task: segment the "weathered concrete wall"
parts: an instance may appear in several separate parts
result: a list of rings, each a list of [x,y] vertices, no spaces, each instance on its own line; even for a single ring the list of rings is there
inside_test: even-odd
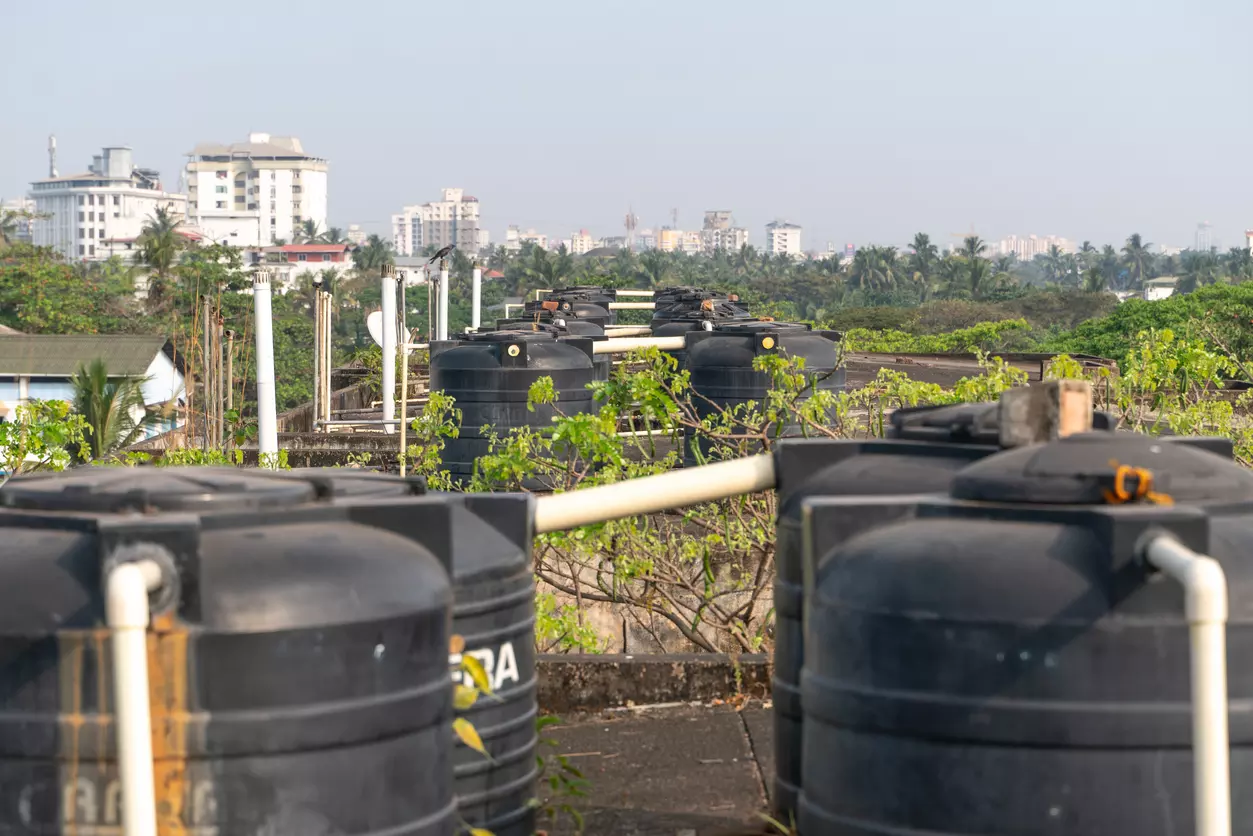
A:
[[[537,661],[539,706],[543,712],[557,714],[582,711],[592,711],[619,706],[726,699],[740,694],[760,698],[769,697],[772,672],[770,656],[762,654],[729,655],[723,654],[659,654],[655,655],[541,655]]]

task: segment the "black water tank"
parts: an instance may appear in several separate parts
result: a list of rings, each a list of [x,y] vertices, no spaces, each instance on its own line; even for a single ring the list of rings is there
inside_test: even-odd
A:
[[[812,330],[808,325],[773,322],[749,321],[716,324],[712,330],[693,331],[686,334],[687,368],[690,373],[691,399],[696,414],[702,419],[733,411],[742,413],[748,405],[764,403],[773,387],[773,381],[768,373],[754,368],[755,359],[763,355],[776,354],[791,358],[805,358],[805,375],[815,384],[803,397],[807,398],[815,391],[842,391],[845,380],[845,370],[839,367],[838,343],[842,336],[836,332]],[[699,434],[685,443],[685,465],[693,465],[708,453],[708,444]],[[799,434],[794,426],[778,427],[779,435]]]
[[[616,311],[609,308],[609,304],[616,301],[615,291],[595,286],[572,286],[552,290],[545,294],[544,300],[527,303],[527,312],[531,311],[533,307],[541,307],[544,302],[556,302],[562,313],[573,314],[576,318],[590,320],[604,327],[617,321]]]
[[[489,761],[458,742],[454,757],[459,812],[468,824],[488,830],[496,836],[531,836],[534,832],[537,767],[537,682],[535,648],[535,592],[530,550],[532,535],[530,497],[524,494],[465,495],[458,525],[454,528],[453,569],[455,603],[453,628],[466,641],[465,653],[480,660],[492,684],[492,695],[479,697],[475,705],[461,714],[474,725],[491,757]]]
[[[535,331],[551,333],[559,339],[566,337],[586,338],[595,342],[602,341],[608,338],[603,328],[591,321],[557,315],[545,311],[546,316],[539,316],[532,320],[518,319],[498,320],[496,328],[492,330]],[[607,381],[612,371],[612,354],[593,354],[594,380]],[[488,333],[490,329],[481,329],[480,333]],[[599,402],[594,402],[594,406],[599,409]]]
[[[455,712],[476,727],[490,758],[456,741],[453,759],[458,812],[465,824],[491,831],[496,836],[532,836],[535,826],[537,715],[534,589],[530,552],[533,538],[529,495],[497,493],[442,496],[449,502],[448,547],[454,598],[452,632],[465,642],[465,654],[478,658],[491,681],[492,695],[481,697],[470,710]],[[425,489],[422,480],[375,476],[344,469],[308,469],[290,473],[315,484],[321,497],[399,497]],[[450,657],[454,681],[461,681],[460,654]]]
[[[810,509],[811,543],[820,558],[807,613],[802,687],[805,731],[799,821],[801,834],[1037,834],[1162,836],[1193,833],[1193,781],[1189,635],[1180,587],[1149,568],[1137,550],[1153,532],[1169,532],[1186,546],[1215,558],[1226,572],[1232,611],[1227,631],[1234,833],[1253,834],[1253,796],[1241,790],[1253,779],[1253,723],[1246,708],[1253,696],[1253,612],[1245,602],[1253,599],[1253,473],[1201,447],[1127,433],[1091,433],[989,456],[955,476],[949,497],[918,501],[910,519],[856,536],[828,552],[823,546],[823,508]],[[1150,470],[1153,490],[1169,496],[1175,504],[1106,504],[1120,465]]]
[[[737,296],[695,288],[680,287],[660,290],[652,297],[655,305],[650,324],[655,336],[665,336],[659,330],[673,321],[694,317],[699,320],[721,321],[750,318],[747,305],[739,300]]]
[[[525,302],[521,318],[532,319],[546,315],[567,319],[574,319],[586,321],[604,328],[617,320],[614,313],[602,305],[578,298],[561,297],[539,301]]]
[[[137,557],[156,559],[170,582],[153,597],[149,676],[160,832],[314,834],[382,832],[450,836],[459,826],[452,788],[452,692],[448,667],[452,592],[446,567],[454,504],[437,497],[355,500],[372,492],[357,475],[341,487],[284,474],[211,468],[126,469],[90,468],[63,474],[12,479],[0,491],[0,573],[10,597],[0,611],[4,682],[0,689],[0,784],[7,799],[0,829],[16,833],[119,832],[120,801],[113,720],[113,683],[102,590],[108,565]]]
[[[592,340],[559,340],[549,333],[528,331],[503,331],[466,335],[462,340],[431,344],[430,388],[451,395],[463,415],[458,439],[446,439],[441,459],[453,478],[463,482],[473,474],[475,460],[489,453],[489,433],[494,432],[503,440],[513,429],[526,427],[538,431],[550,429],[557,412],[553,405],[537,405],[533,411],[528,410],[528,395],[531,385],[544,377],[552,378],[561,412],[568,415],[592,410],[592,392],[588,387],[593,381]]]
[[[772,690],[775,728],[775,772],[771,800],[778,817],[785,822],[795,810],[800,787],[802,724],[800,676],[803,661],[804,567],[802,558],[801,507],[807,499],[823,496],[879,496],[946,492],[954,475],[971,462],[998,451],[997,403],[899,409],[890,417],[889,439],[847,440],[823,439],[790,439],[781,441],[775,451],[776,481],[779,511],[776,531],[775,638]],[[861,529],[892,520],[892,506],[885,505],[883,512],[863,511],[845,522],[847,536]]]

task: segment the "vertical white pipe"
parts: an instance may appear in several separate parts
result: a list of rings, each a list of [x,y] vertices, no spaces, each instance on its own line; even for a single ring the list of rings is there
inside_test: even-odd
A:
[[[388,421],[395,420],[395,394],[396,382],[395,378],[397,355],[397,330],[396,301],[397,287],[394,266],[385,264],[382,269],[382,325],[383,329],[382,348],[382,419]],[[394,432],[394,426],[386,423],[383,430],[387,433]]]
[[[476,264],[474,267],[472,275],[472,329],[476,331],[481,327],[481,307],[482,285],[482,268]]]
[[[261,460],[271,456],[270,466],[275,467],[278,450],[276,420],[276,401],[272,326],[271,271],[261,270],[255,273],[253,285],[257,367],[256,372],[258,423],[258,447]]]
[[[152,742],[152,731],[146,634],[149,621],[149,591],[161,584],[160,566],[150,560],[119,564],[111,571],[106,580],[106,620],[110,629],[120,785],[122,798],[123,836],[153,836],[157,835]]]
[[[440,277],[439,308],[439,340],[448,340],[449,294],[449,273],[445,262],[441,262]]]
[[[318,421],[322,420],[321,398],[322,386],[322,363],[323,359],[322,340],[322,326],[323,322],[322,307],[322,295],[319,284],[314,283],[314,306],[315,324],[314,345],[315,357],[314,380],[314,388],[312,406],[312,428],[316,430]]]
[[[400,420],[399,429],[399,467],[401,477],[405,476],[407,472],[406,456],[407,452],[408,400],[408,376],[410,359],[409,354],[410,350],[409,346],[411,341],[407,324],[407,307],[406,292],[408,279],[407,274],[400,284],[400,327],[401,384]]]
[[[1231,836],[1231,816],[1227,681],[1225,632],[1228,615],[1228,599],[1225,575],[1220,565],[1211,558],[1191,551],[1164,534],[1150,541],[1145,551],[1148,561],[1183,586],[1191,644],[1191,694],[1193,705],[1193,745],[1196,836]]]
[[[326,327],[322,329],[322,413],[327,421],[331,421],[331,375],[332,367],[335,363],[335,342],[332,337],[333,316],[335,316],[335,298],[329,293],[322,293],[322,312],[326,317]]]

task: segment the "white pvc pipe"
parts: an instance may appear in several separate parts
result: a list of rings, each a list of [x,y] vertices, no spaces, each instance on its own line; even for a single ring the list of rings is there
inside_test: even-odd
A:
[[[1220,565],[1210,557],[1194,553],[1166,534],[1149,541],[1144,554],[1148,561],[1183,587],[1191,644],[1191,693],[1193,708],[1193,745],[1196,836],[1231,836],[1231,824],[1227,674],[1225,635],[1228,612],[1228,599],[1225,575]]]
[[[384,265],[382,269],[382,369],[382,419],[388,421],[395,420],[395,394],[396,382],[395,378],[397,354],[397,282],[393,265]],[[385,432],[391,433],[395,429],[390,425],[385,425]]]
[[[122,799],[123,836],[157,836],[156,820],[147,642],[146,634],[149,623],[149,592],[161,584],[161,569],[153,560],[121,563],[111,570],[106,580],[106,620],[110,630],[120,786]]]
[[[676,350],[684,348],[686,343],[686,338],[682,336],[668,337],[613,338],[593,343],[593,354],[602,354],[623,353],[639,349],[654,347],[664,350]]]
[[[267,455],[276,459],[278,452],[274,361],[272,327],[271,273],[265,269],[255,272],[253,285],[257,364],[256,377],[258,421],[258,450],[263,464]],[[270,467],[275,466],[276,462],[270,461]]]
[[[775,484],[775,469],[772,455],[764,454],[644,477],[596,487],[540,497],[536,502],[535,533],[552,532],[590,524],[682,507],[773,488]]]
[[[646,326],[620,326],[610,325],[605,328],[606,336],[613,337],[649,336],[652,332],[650,328]]]
[[[482,268],[476,265],[473,269],[472,276],[472,323],[471,328],[476,331],[481,327],[482,272]]]
[[[439,280],[439,332],[438,340],[448,340],[449,314],[449,297],[450,293],[449,274],[446,266],[441,265]]]
[[[611,302],[606,306],[610,310],[654,310],[657,304],[653,302]]]
[[[655,291],[643,290],[625,290],[619,289],[614,291],[616,296],[623,296],[652,297],[655,295]]]

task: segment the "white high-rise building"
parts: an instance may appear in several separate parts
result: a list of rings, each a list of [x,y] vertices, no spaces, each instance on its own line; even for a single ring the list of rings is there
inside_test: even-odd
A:
[[[33,243],[39,246],[51,247],[71,260],[104,260],[111,252],[104,241],[135,240],[157,208],[163,208],[179,219],[186,217],[188,202],[186,195],[164,192],[156,170],[138,168],[133,165],[132,149],[123,145],[103,148],[86,173],[51,177],[33,182],[30,194],[37,217],[32,226]]]
[[[1052,246],[1057,246],[1062,253],[1074,253],[1076,249],[1073,241],[1057,236],[1038,236],[1034,235],[1024,236],[1011,235],[993,244],[988,245],[987,255],[1003,255],[1013,253],[1020,261],[1029,262],[1039,255],[1046,255]],[[961,244],[955,244],[955,248],[960,249]]]
[[[802,254],[801,241],[802,227],[785,221],[776,221],[766,225],[766,252],[775,255],[782,254],[792,256],[798,256]]]
[[[542,249],[548,249],[548,237],[532,228],[522,232],[517,226],[509,226],[506,233],[506,238],[503,246],[506,251],[515,253],[521,250],[523,244],[529,242],[534,244]]]
[[[572,255],[583,255],[596,247],[597,242],[586,229],[584,229],[571,236],[569,250]]]
[[[236,246],[270,246],[280,239],[291,243],[306,221],[314,221],[322,232],[327,228],[328,206],[328,160],[306,154],[298,138],[272,136],[266,133],[251,133],[247,142],[224,145],[216,143],[199,144],[190,154],[186,170],[189,195],[189,219],[207,239]]]
[[[444,188],[440,200],[418,205],[404,206],[401,212],[392,216],[393,242],[397,255],[408,256],[419,254],[427,247],[441,248],[452,245],[469,257],[474,257],[487,239],[480,232],[480,209],[478,199],[465,194],[461,188]]]

